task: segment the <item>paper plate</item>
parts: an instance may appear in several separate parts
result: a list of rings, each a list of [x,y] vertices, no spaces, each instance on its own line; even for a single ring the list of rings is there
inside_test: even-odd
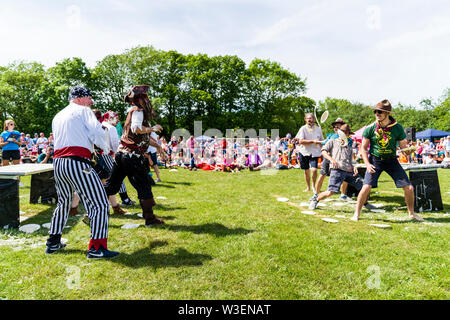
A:
[[[19,211],[19,215],[22,215],[26,213],[22,211]]]
[[[290,200],[287,198],[281,197],[276,199],[279,201],[282,202],[287,202]]]
[[[41,227],[40,225],[36,224],[28,224],[20,227],[19,230],[20,231],[27,233],[32,233],[40,229]]]
[[[323,221],[333,223],[337,223],[340,221],[335,219],[329,218],[322,218]]]
[[[335,215],[335,217],[340,218],[346,218],[346,216],[342,215]]]
[[[344,142],[344,146],[347,146],[348,144],[348,139],[346,134],[341,130],[337,130],[337,133],[340,139]]]
[[[143,214],[142,213],[138,213],[137,216],[141,218],[143,218]]]
[[[391,225],[383,224],[370,224],[368,225],[373,226],[379,228],[391,228]]]
[[[384,213],[387,211],[383,209],[372,209],[369,211],[379,213]]]
[[[159,199],[164,200],[168,198],[162,196],[158,196],[158,197],[155,198],[157,199]]]
[[[130,229],[137,228],[141,225],[137,224],[126,224],[121,227],[123,229]]]
[[[317,214],[313,211],[301,211],[301,213],[309,215],[314,215]]]
[[[177,169],[170,169],[169,172],[177,172]]]
[[[324,207],[328,206],[327,205],[322,203],[318,203],[317,206]]]
[[[320,121],[322,123],[323,123],[327,120],[329,113],[327,110],[322,114]]]
[[[51,223],[45,223],[41,225],[43,226],[41,227],[48,229],[50,229],[51,225]]]

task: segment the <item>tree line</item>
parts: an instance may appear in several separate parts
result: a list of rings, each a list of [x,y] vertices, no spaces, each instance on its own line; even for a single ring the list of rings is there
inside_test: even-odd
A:
[[[331,120],[340,117],[347,121],[355,130],[373,121],[372,110],[366,105],[344,99],[327,98],[323,101],[315,101],[305,95],[307,90],[306,79],[290,71],[275,61],[255,59],[248,65],[237,56],[209,56],[205,54],[182,54],[176,51],[162,51],[150,46],[139,46],[114,55],[108,55],[90,69],[81,58],[67,58],[48,68],[36,62],[16,62],[0,68],[0,121],[12,118],[20,131],[29,133],[42,132],[48,134],[51,130],[51,122],[55,114],[67,105],[67,97],[71,87],[77,85],[87,86],[92,92],[96,107],[102,111],[113,110],[119,113],[122,124],[125,119],[128,105],[123,102],[123,97],[134,84],[146,84],[150,86],[149,95],[158,115],[157,122],[164,127],[163,135],[168,136],[176,129],[183,128],[193,132],[194,121],[202,121],[204,129],[215,128],[225,133],[226,129],[268,129],[279,129],[280,135],[295,134],[304,123],[304,113],[313,112],[316,105],[318,116],[327,109],[330,113],[329,120],[322,126],[326,134],[331,132]],[[406,127],[414,127],[419,131],[430,128],[450,131],[450,88],[436,101],[425,99],[417,106],[398,105],[394,109],[396,119]]]

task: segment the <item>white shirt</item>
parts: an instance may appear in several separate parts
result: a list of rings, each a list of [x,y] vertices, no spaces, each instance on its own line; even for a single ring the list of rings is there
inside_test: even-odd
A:
[[[303,140],[324,140],[321,128],[315,125],[312,129],[307,125],[303,125],[300,129],[296,136],[296,138]],[[321,145],[317,144],[300,144],[299,151],[304,156],[321,157]]]
[[[131,120],[131,131],[136,134],[136,130],[138,127],[141,131],[142,129],[142,125],[144,117],[143,111],[142,111],[137,110],[133,112]]]
[[[107,128],[107,140],[109,148],[115,153],[116,152],[117,152],[119,145],[119,139],[117,131],[117,129],[112,125],[106,121],[105,120],[102,124],[103,126]]]
[[[154,147],[150,145],[149,146],[147,150],[147,153],[156,153],[157,151],[156,147]],[[157,140],[157,136],[155,132],[151,132],[150,135],[156,142]]]
[[[54,149],[56,150],[68,147],[82,147],[87,149],[92,153],[94,144],[103,150],[104,152],[109,153],[109,149],[105,137],[105,132],[102,128],[100,123],[96,118],[93,112],[89,107],[78,105],[72,102],[69,105],[56,114],[52,122],[52,131],[54,135]]]

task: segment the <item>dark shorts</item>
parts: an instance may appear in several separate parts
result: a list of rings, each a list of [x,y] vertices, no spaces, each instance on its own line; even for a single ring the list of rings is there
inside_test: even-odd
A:
[[[330,171],[330,175],[328,189],[326,190],[336,193],[338,193],[342,184],[344,181],[353,186],[359,191],[360,191],[363,185],[363,178],[359,175],[354,176],[352,172],[347,172],[342,170],[336,169],[331,169]]]
[[[321,161],[321,166],[320,175],[323,175],[330,176],[330,161],[324,158],[322,162]]]
[[[3,151],[2,152],[2,160],[11,160],[9,161],[16,160],[20,160],[20,151],[18,150],[5,150]]]
[[[411,185],[411,183],[406,173],[396,158],[386,159],[381,159],[370,154],[369,158],[369,162],[374,165],[375,169],[375,173],[372,174],[367,171],[366,172],[364,180],[364,184],[370,185],[375,189],[378,185],[378,181],[380,174],[384,171],[389,174],[394,181],[397,188],[402,188],[406,186]]]
[[[153,162],[153,166],[158,164],[157,160],[157,156],[156,151],[154,154],[153,152],[149,154],[152,161]]]
[[[300,153],[299,155],[300,157],[300,166],[302,170],[310,169],[310,167],[316,168],[317,170],[318,166],[318,161],[319,157],[305,156]]]

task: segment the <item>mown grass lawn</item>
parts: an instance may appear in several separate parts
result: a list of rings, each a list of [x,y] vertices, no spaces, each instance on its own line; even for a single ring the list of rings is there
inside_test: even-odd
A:
[[[336,201],[324,202],[327,206],[318,208],[316,216],[302,214],[301,202],[307,202],[311,194],[302,192],[305,188],[302,171],[294,169],[276,172],[242,172],[238,174],[180,170],[176,172],[162,170],[163,182],[153,189],[155,197],[162,196],[168,199],[157,200],[156,214],[165,219],[166,225],[152,228],[120,229],[126,223],[144,223],[137,215],[111,216],[108,243],[110,249],[120,251],[122,255],[110,261],[89,261],[86,257],[90,229],[81,221],[82,215],[69,218],[68,227],[63,235],[68,244],[64,252],[52,255],[44,255],[47,228],[30,234],[9,230],[0,230],[0,299],[279,299],[450,299],[449,248],[450,232],[450,170],[439,169],[440,185],[445,211],[422,214],[427,223],[412,222],[407,217],[404,201],[402,190],[396,189],[392,180],[386,175],[382,175],[379,188],[372,191],[371,202],[385,204],[386,213],[375,213],[364,210],[360,221],[356,223],[349,220],[353,212],[353,205],[335,206]],[[33,223],[42,224],[49,222],[55,205],[28,204],[30,177],[23,179],[26,188],[20,188],[22,217],[29,218],[21,224]],[[389,223],[393,229],[377,229],[368,223]],[[333,217],[341,222],[333,224],[322,221],[320,217]],[[131,199],[137,200],[135,191],[126,180]],[[136,213],[141,213],[139,205],[127,210]],[[277,197],[288,197],[290,202],[278,202]]]

